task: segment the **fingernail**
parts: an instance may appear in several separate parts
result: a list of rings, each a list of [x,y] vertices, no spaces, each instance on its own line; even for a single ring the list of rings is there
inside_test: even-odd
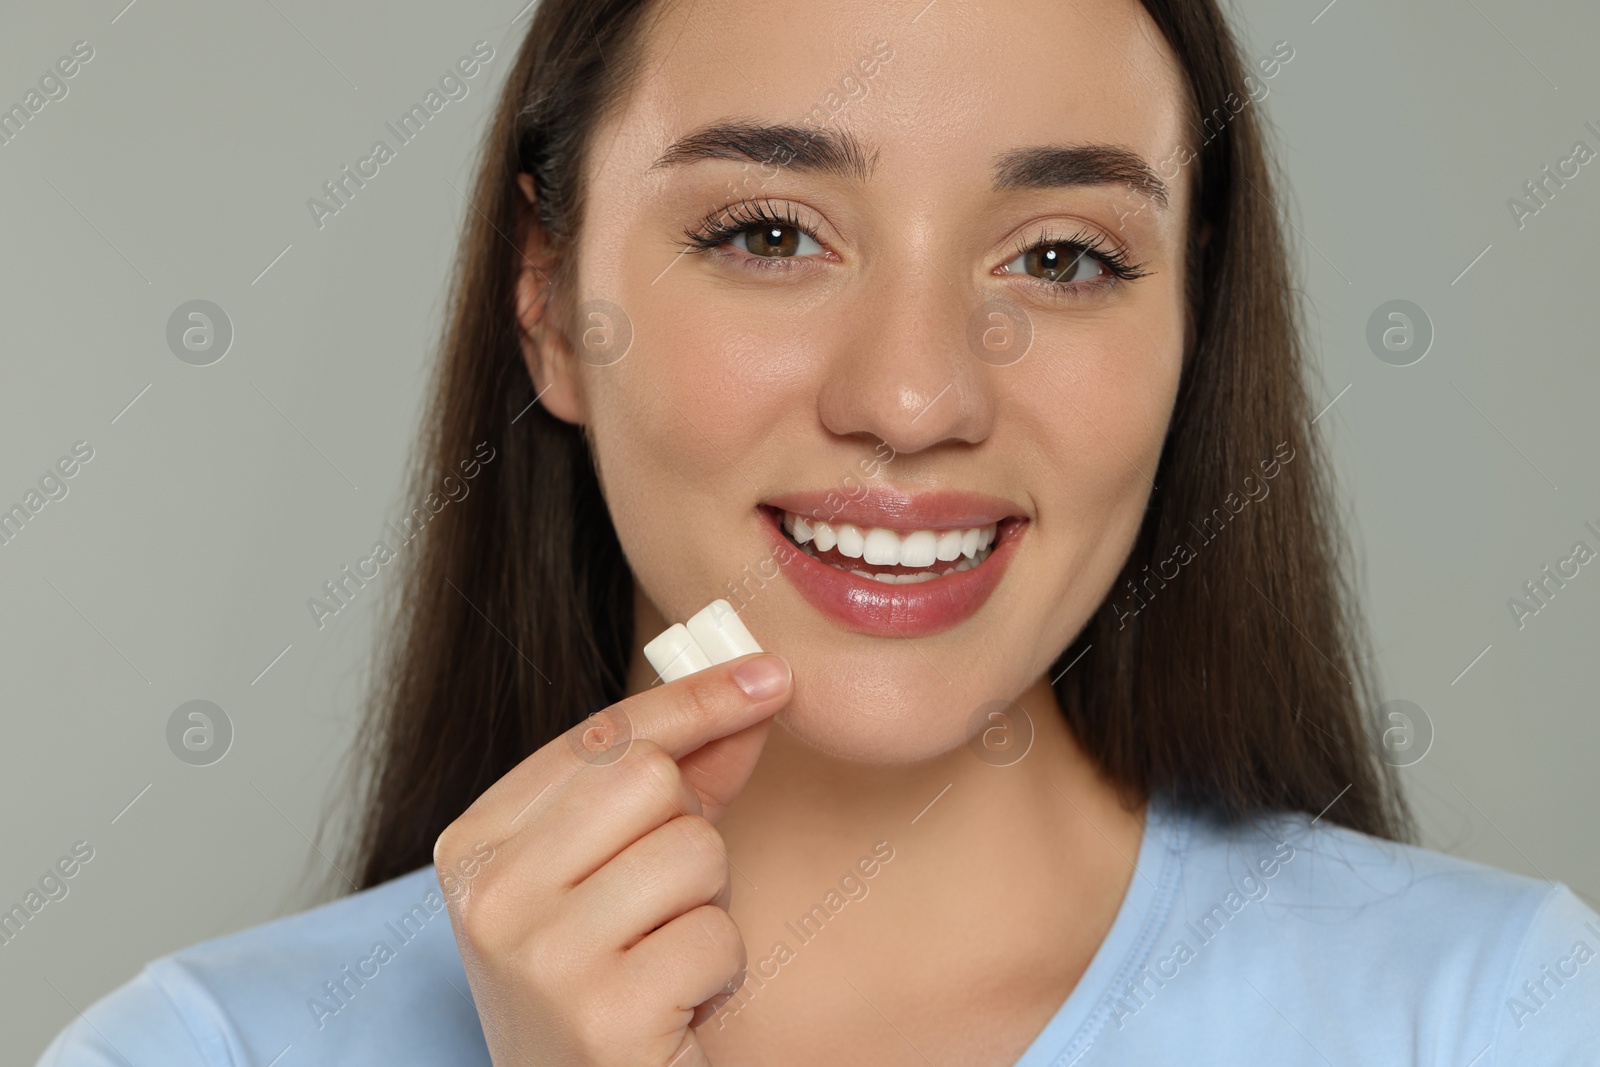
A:
[[[733,680],[753,701],[761,701],[781,695],[789,687],[790,671],[788,664],[779,656],[763,655],[740,666],[732,675]]]

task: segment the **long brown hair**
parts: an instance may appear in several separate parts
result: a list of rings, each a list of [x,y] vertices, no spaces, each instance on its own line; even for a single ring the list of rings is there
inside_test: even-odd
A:
[[[1215,0],[1143,0],[1187,76],[1197,156],[1187,167],[1192,185],[1187,363],[1145,521],[1114,592],[1052,670],[1059,702],[1077,738],[1130,799],[1157,792],[1238,817],[1279,810],[1324,811],[1326,820],[1385,837],[1407,837],[1410,820],[1370,733],[1371,685],[1359,652],[1361,631],[1342,569],[1328,476],[1311,426],[1292,282],[1256,109],[1248,106],[1210,124],[1200,117],[1245,93],[1245,69]],[[538,224],[556,261],[551,282],[558,308],[572,274],[590,132],[630,88],[653,6],[645,0],[541,0],[491,123],[467,212],[435,385],[412,478],[418,500],[486,447],[493,450],[464,497],[434,516],[409,552],[398,610],[358,751],[363,814],[348,850],[362,888],[430,863],[436,836],[479,795],[530,753],[590,713],[622,698],[633,636],[633,586],[581,430],[554,418],[534,401],[519,346],[513,296],[528,225]],[[515,182],[528,172],[537,187],[536,219]]]

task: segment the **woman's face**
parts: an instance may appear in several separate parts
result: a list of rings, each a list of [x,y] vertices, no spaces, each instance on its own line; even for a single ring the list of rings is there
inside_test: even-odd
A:
[[[1043,674],[1107,595],[1140,526],[1179,381],[1184,341],[1183,262],[1189,175],[1170,161],[1187,138],[1182,77],[1156,26],[1133,0],[883,3],[860,0],[703,0],[656,7],[637,87],[591,141],[570,350],[545,349],[534,374],[552,413],[589,425],[609,510],[639,587],[667,621],[681,621],[717,597],[730,601],[757,640],[792,663],[797,695],[780,718],[802,739],[836,756],[878,762],[925,758],[965,743],[983,704],[1015,697]]]

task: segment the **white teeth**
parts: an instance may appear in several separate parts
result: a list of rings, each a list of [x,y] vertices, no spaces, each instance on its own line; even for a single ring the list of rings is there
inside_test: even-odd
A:
[[[959,563],[936,572],[926,571],[910,574],[874,573],[858,568],[849,569],[849,573],[860,578],[873,580],[886,584],[916,584],[970,569],[980,564],[987,555],[987,551],[981,551],[979,558],[971,559],[962,559]],[[813,552],[807,547],[806,551],[814,556]]]
[[[841,555],[851,558],[862,558],[865,546],[865,539],[860,529],[854,525],[846,523],[839,526],[836,532],[837,538],[837,549]]]
[[[926,571],[913,574],[905,574],[899,575],[883,573],[867,575],[875,580],[888,584],[918,584],[922,582],[933,580],[942,576],[930,571]]]
[[[932,531],[921,530],[910,533],[899,540],[899,563],[904,566],[927,567],[933,565],[937,557],[936,549],[937,535]]]
[[[874,574],[864,570],[851,570],[855,575],[898,584],[922,581],[972,567],[986,557],[997,536],[997,524],[968,529],[899,531],[877,527],[862,528],[850,523],[830,524],[783,512],[782,526],[797,543],[813,554],[837,550],[841,555],[870,565],[932,568],[935,564],[959,561],[956,567],[907,575]]]
[[[862,558],[868,563],[879,565],[895,565],[900,563],[900,538],[892,531],[880,528],[873,528],[866,531],[864,538]]]

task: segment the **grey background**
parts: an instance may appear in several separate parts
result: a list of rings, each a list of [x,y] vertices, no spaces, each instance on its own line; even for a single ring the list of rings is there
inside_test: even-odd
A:
[[[414,435],[476,143],[527,20],[519,1],[421,5],[99,0],[8,7],[0,16],[0,103],[11,105],[80,38],[96,55],[0,154],[1,505],[10,506],[79,439],[96,455],[0,555],[1,905],[9,909],[75,841],[88,840],[96,856],[0,955],[0,1040],[7,1062],[30,1062],[57,1028],[152,957],[310,904],[340,830],[341,765],[354,734],[388,570],[319,633],[304,601],[371,546],[386,519],[404,514],[399,478]],[[1312,388],[1350,512],[1384,696],[1422,706],[1437,733],[1430,753],[1404,773],[1431,847],[1570,885],[1600,902],[1594,702],[1600,633],[1600,563],[1589,566],[1519,632],[1505,601],[1600,525],[1594,337],[1600,162],[1588,166],[1519,232],[1505,201],[1600,126],[1600,8],[1576,0],[1528,5],[1501,0],[1250,2],[1238,9],[1248,57],[1286,39],[1295,50],[1265,100],[1288,181],[1280,204],[1294,225],[1316,371]],[[320,231],[304,204],[481,39],[496,58]],[[1432,351],[1409,368],[1381,363],[1365,344],[1368,315],[1393,298],[1417,302],[1434,322]],[[165,343],[168,315],[195,298],[220,304],[235,328],[231,351],[211,367],[181,363]],[[168,750],[167,719],[189,700],[213,700],[232,721],[232,748],[220,762],[195,767]]]

